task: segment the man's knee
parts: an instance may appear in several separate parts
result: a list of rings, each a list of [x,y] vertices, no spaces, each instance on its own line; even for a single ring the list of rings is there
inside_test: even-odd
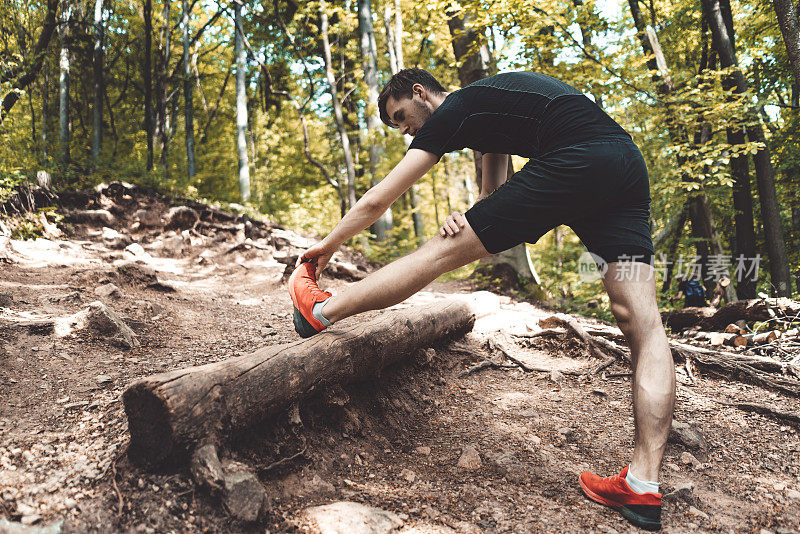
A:
[[[611,302],[611,310],[615,317],[620,328],[624,332],[649,331],[662,328],[662,321],[656,303],[652,302]]]

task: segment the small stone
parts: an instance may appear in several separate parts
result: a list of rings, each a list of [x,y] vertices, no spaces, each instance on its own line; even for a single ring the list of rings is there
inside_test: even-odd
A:
[[[94,293],[102,298],[106,298],[112,296],[119,296],[119,288],[112,283],[108,283],[99,286],[95,288]]]
[[[237,519],[247,522],[253,522],[257,520],[268,500],[264,487],[253,474],[247,471],[236,471],[224,475],[223,503],[230,514]]]
[[[193,228],[196,225],[200,218],[198,212],[193,209],[186,206],[177,206],[171,208],[165,218],[165,229],[176,229],[185,230]]]
[[[666,462],[664,465],[669,469],[675,472],[679,472],[680,471],[680,467],[674,463],[670,462]]]
[[[562,385],[565,380],[565,375],[559,371],[554,369],[550,372],[550,376],[549,377],[552,382],[558,385]]]
[[[77,505],[77,501],[70,497],[68,497],[64,499],[63,504],[65,509],[69,510],[75,508]]]
[[[565,440],[570,441],[575,437],[575,434],[573,429],[569,427],[562,427],[560,428],[559,428],[558,432]]]
[[[156,211],[152,210],[148,210],[140,209],[135,212],[134,216],[143,227],[153,227],[161,225],[161,217]]]
[[[695,456],[688,452],[682,452],[678,460],[683,464],[692,466],[692,468],[698,468],[703,464]]]
[[[12,292],[0,292],[0,307],[7,307],[11,305],[13,301],[13,297],[11,293]]]
[[[669,435],[668,442],[681,444],[691,451],[698,457],[705,461],[707,458],[708,444],[701,432],[696,428],[691,425],[673,420]]]
[[[413,483],[416,479],[416,474],[412,471],[408,469],[403,469],[400,474],[400,477],[410,483]]]
[[[794,500],[800,501],[800,491],[794,490],[796,489],[791,489],[791,488],[786,490],[786,496],[791,499]]]
[[[692,481],[687,482],[680,482],[675,485],[672,490],[665,494],[663,498],[674,501],[683,501],[694,505],[694,495],[693,493],[695,485]]]
[[[394,532],[402,526],[403,522],[396,514],[377,508],[354,502],[341,501],[330,504],[308,508],[301,513],[301,519],[309,530],[304,531],[316,534],[379,534]]]
[[[482,462],[479,454],[474,445],[466,445],[462,451],[461,455],[458,460],[457,465],[459,467],[468,470],[476,470],[482,468]]]
[[[103,374],[96,376],[95,379],[96,383],[100,385],[107,385],[112,383],[113,381],[112,377],[111,377],[107,375],[101,375]]]
[[[709,516],[704,512],[700,510],[693,506],[690,506],[688,510],[689,513],[698,517],[704,518],[705,519],[709,519]]]
[[[149,255],[142,246],[138,243],[133,243],[125,247],[125,251],[129,252],[135,256],[149,256]]]
[[[431,448],[427,446],[419,446],[414,449],[414,451],[418,454],[425,456],[429,456],[431,453]]]

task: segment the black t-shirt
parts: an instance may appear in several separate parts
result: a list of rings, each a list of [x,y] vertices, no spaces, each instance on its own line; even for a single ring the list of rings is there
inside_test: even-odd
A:
[[[582,141],[609,135],[628,135],[625,131],[595,103],[571,86],[547,75],[530,72],[513,72],[500,74],[480,80],[450,94],[420,128],[409,147],[427,151],[441,158],[444,153],[469,147],[484,153],[513,154],[529,158]]]

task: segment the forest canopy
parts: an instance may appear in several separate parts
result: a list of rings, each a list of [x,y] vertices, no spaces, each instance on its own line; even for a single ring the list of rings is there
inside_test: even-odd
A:
[[[741,299],[762,293],[789,296],[800,286],[800,200],[800,38],[797,6],[785,0],[584,1],[558,2],[552,0],[454,1],[362,0],[238,2],[119,0],[10,0],[1,6],[0,190],[7,191],[22,182],[36,182],[37,171],[48,171],[56,190],[78,189],[109,180],[124,180],[253,209],[283,224],[322,234],[332,228],[347,209],[401,159],[409,140],[379,122],[376,94],[393,73],[407,66],[430,70],[450,91],[497,72],[526,69],[557,77],[588,95],[632,135],[648,163],[652,200],[652,227],[661,277],[669,281],[679,270],[695,265],[710,288],[723,271],[735,277],[733,287]],[[386,260],[406,252],[434,234],[449,211],[467,209],[479,194],[472,151],[451,152],[372,226],[369,240],[361,240],[375,259]],[[575,267],[581,248],[573,234],[557,228],[532,249],[544,283],[552,290],[577,282]]]

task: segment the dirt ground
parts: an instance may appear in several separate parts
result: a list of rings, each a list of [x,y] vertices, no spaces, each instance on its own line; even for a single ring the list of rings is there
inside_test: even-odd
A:
[[[291,423],[285,414],[225,444],[224,457],[251,466],[267,489],[273,505],[261,524],[244,524],[231,520],[215,497],[195,488],[185,467],[152,474],[130,463],[124,453],[129,437],[120,394],[136,379],[159,372],[236,357],[266,345],[295,341],[285,280],[269,249],[241,247],[229,252],[234,239],[190,237],[180,251],[164,255],[164,236],[136,234],[148,255],[136,255],[108,247],[100,229],[86,228],[67,240],[3,241],[4,261],[0,262],[0,310],[4,318],[33,318],[71,315],[98,299],[127,320],[142,344],[130,350],[82,331],[66,336],[3,324],[0,337],[0,517],[42,527],[63,519],[63,532],[302,532],[297,515],[308,506],[342,500],[361,502],[396,513],[404,523],[401,531],[422,533],[627,532],[636,530],[616,513],[584,499],[576,480],[584,469],[606,476],[617,472],[631,459],[632,427],[629,368],[615,365],[590,380],[561,373],[525,372],[515,366],[485,369],[459,378],[460,372],[479,361],[484,341],[491,336],[545,370],[581,370],[597,364],[573,338],[515,338],[551,312],[511,298],[483,295],[499,303],[496,311],[478,319],[473,333],[455,343],[437,347],[430,363],[417,355],[369,383],[346,386],[348,402],[333,405],[316,396],[301,404],[301,425]],[[684,485],[679,495],[664,498],[664,532],[800,532],[800,439],[795,428],[723,404],[719,401],[761,401],[797,413],[800,401],[725,378],[701,374],[694,385],[679,384],[675,420],[693,424],[709,443],[707,455],[671,443],[664,461],[662,492]],[[134,259],[150,265],[167,287],[149,287],[119,276],[113,261]],[[434,283],[409,302],[420,303],[473,291],[467,282]],[[458,465],[463,450],[471,445],[481,461],[467,469]],[[99,298],[94,288],[114,282],[118,294]],[[322,284],[335,292],[348,282],[325,278]],[[359,316],[335,325],[344,329]],[[304,453],[275,467],[275,461]]]

